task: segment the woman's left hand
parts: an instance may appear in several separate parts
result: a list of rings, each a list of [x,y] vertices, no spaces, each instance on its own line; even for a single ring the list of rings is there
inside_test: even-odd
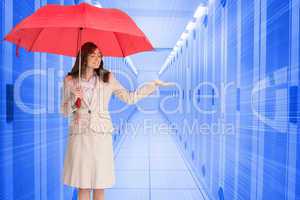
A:
[[[170,86],[175,86],[176,84],[172,82],[165,82],[158,79],[153,81],[159,86],[165,87]]]

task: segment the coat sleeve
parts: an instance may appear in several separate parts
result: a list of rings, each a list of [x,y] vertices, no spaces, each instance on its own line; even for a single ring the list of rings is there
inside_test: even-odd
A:
[[[74,105],[76,100],[72,99],[71,92],[71,78],[67,76],[67,77],[64,78],[62,90],[61,94],[61,98],[60,113],[61,114],[65,117],[67,117],[73,112],[77,110],[77,109]]]
[[[121,85],[121,83],[117,80],[112,72],[110,72],[110,81],[113,92],[119,99],[128,104],[134,104],[136,103],[143,98],[148,96],[154,92],[156,90],[157,86],[155,82],[153,81],[148,82],[144,84],[140,87],[134,91],[129,91]]]

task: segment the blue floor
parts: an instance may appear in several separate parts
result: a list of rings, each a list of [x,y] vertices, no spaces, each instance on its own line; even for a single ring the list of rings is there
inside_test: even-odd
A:
[[[105,191],[105,195],[108,200],[120,199],[127,200],[163,200],[167,199],[180,200],[199,200],[204,199],[195,181],[178,149],[172,134],[168,134],[168,131],[160,132],[156,132],[159,124],[165,123],[163,117],[158,114],[156,115],[143,114],[139,112],[133,116],[130,122],[132,129],[128,125],[126,136],[120,145],[120,149],[116,153],[115,163],[116,177],[116,184],[114,188]],[[154,124],[158,126],[143,130],[143,122],[147,123],[147,119],[149,124],[155,120]]]

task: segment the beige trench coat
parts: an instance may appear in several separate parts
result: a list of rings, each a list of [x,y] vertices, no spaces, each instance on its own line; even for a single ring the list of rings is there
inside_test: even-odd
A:
[[[78,109],[73,106],[76,100],[72,92],[70,91],[75,89],[77,83],[77,79],[65,78],[64,80],[62,98],[60,112],[64,117],[70,117],[68,144],[65,156],[63,174],[63,182],[67,185],[79,188],[109,188],[113,186],[115,182],[114,166],[112,140],[112,134],[114,129],[108,107],[110,99],[113,93],[121,100],[128,104],[134,104],[143,98],[149,95],[155,91],[157,87],[154,81],[149,82],[136,90],[131,92],[128,91],[122,86],[111,72],[110,80],[107,84],[97,77],[95,86],[90,105],[85,97],[82,99],[81,107]]]

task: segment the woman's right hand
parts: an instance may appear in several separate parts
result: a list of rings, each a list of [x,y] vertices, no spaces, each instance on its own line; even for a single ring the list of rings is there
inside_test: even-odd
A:
[[[76,88],[72,90],[72,92],[75,96],[75,99],[79,98],[82,99],[83,97],[83,92],[81,88],[82,87],[76,87]]]

